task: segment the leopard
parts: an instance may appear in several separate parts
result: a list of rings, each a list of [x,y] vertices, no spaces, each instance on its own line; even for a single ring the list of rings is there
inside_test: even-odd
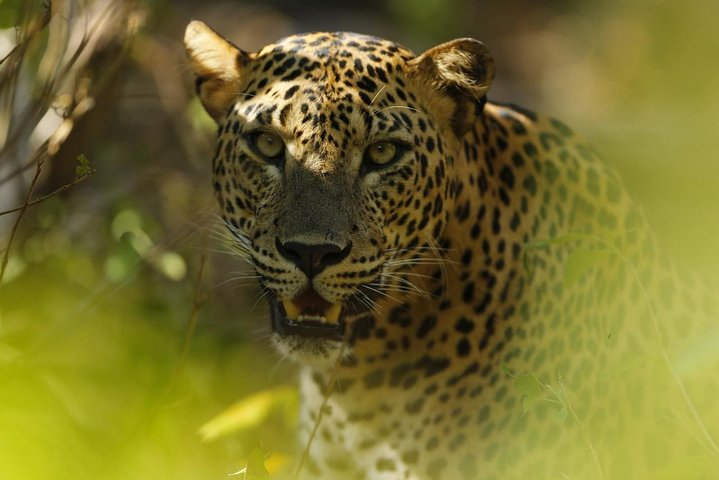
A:
[[[213,189],[235,253],[251,264],[267,299],[272,340],[279,353],[296,363],[301,404],[298,445],[306,447],[294,478],[408,480],[719,478],[717,436],[716,385],[679,369],[677,359],[708,331],[702,319],[716,318],[716,304],[703,298],[701,281],[686,277],[665,256],[644,215],[616,173],[582,137],[560,120],[517,105],[488,100],[496,62],[485,44],[472,38],[457,38],[417,54],[392,41],[350,32],[320,32],[288,36],[253,53],[246,52],[197,19],[187,25],[184,42],[200,103],[218,126],[212,167]]]

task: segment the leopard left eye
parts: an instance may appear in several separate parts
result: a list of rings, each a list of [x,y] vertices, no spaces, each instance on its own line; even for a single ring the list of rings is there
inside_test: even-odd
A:
[[[374,143],[365,150],[364,160],[368,165],[376,168],[381,167],[386,167],[398,159],[404,151],[404,145],[394,141],[386,140]]]

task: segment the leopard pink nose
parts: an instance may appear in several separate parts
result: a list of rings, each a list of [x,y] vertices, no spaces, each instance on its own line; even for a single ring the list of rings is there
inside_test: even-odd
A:
[[[278,252],[285,258],[294,264],[310,279],[311,279],[329,266],[337,264],[343,260],[349,255],[352,245],[351,241],[343,248],[333,244],[307,244],[296,242],[291,242],[283,243],[276,237],[276,247]]]

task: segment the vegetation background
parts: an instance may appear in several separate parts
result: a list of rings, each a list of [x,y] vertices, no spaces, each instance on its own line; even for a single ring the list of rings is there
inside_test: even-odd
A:
[[[311,30],[351,30],[393,39],[418,52],[454,37],[471,36],[483,40],[494,53],[498,73],[489,97],[553,114],[582,132],[622,174],[629,191],[645,210],[669,256],[687,268],[715,278],[719,268],[719,36],[716,32],[719,2],[704,0],[546,0],[386,0],[221,1],[1,0],[0,5],[0,163],[0,457],[0,479],[211,479],[242,471],[257,479],[291,469],[294,425],[293,365],[280,359],[269,346],[267,312],[245,266],[225,250],[211,195],[210,172],[214,127],[195,98],[181,41],[186,23],[192,18],[204,21],[250,52],[280,37]],[[719,356],[719,329],[689,354]],[[678,368],[685,373],[702,366],[689,355]]]

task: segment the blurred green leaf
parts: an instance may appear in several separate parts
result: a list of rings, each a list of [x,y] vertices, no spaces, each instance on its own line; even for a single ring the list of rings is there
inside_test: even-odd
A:
[[[251,452],[248,458],[246,471],[245,480],[268,480],[270,477],[269,473],[265,465],[265,456],[261,450],[255,447]]]
[[[21,257],[17,255],[12,255],[9,259],[7,265],[4,278],[2,279],[2,283],[8,283],[21,275],[25,270],[27,266],[25,261]]]
[[[0,365],[4,364],[8,364],[18,359],[22,354],[20,350],[8,344],[0,342]]]
[[[577,248],[570,253],[567,257],[564,264],[563,278],[563,282],[566,287],[572,286],[577,282],[594,266],[610,254],[609,250],[601,249],[593,249]]]
[[[178,281],[183,279],[187,272],[187,266],[183,257],[177,253],[173,252],[166,252],[161,254],[155,263],[156,268],[164,275],[171,280]]]
[[[557,421],[561,423],[561,422],[565,421],[568,415],[568,411],[567,407],[563,402],[561,406],[562,407],[557,408],[554,413],[554,417]]]
[[[198,97],[194,97],[188,104],[186,114],[190,121],[195,131],[213,135],[217,128],[216,124],[205,110]]]
[[[4,0],[0,2],[0,29],[10,28],[17,25],[20,17],[20,13],[22,2],[22,0]]]
[[[113,236],[116,240],[120,240],[123,235],[127,232],[132,232],[141,230],[142,221],[138,212],[132,209],[125,209],[121,211],[112,219],[111,230]]]
[[[534,241],[525,244],[522,256],[522,260],[524,268],[527,273],[531,273],[529,258],[529,253],[533,250],[547,248],[553,246],[558,246],[577,241],[584,240],[590,237],[586,234],[578,232],[572,232],[548,239]]]
[[[514,382],[515,386],[519,391],[522,396],[523,414],[527,413],[536,400],[541,399],[545,391],[544,385],[538,380],[534,374],[528,373],[514,377]]]

